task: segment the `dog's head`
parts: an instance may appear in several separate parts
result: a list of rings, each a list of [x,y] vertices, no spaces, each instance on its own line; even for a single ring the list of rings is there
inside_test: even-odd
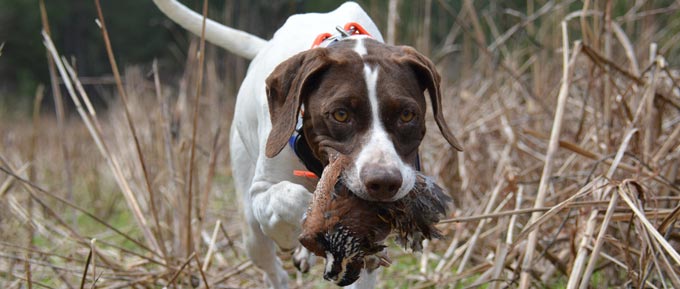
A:
[[[301,105],[304,104],[303,129],[309,145],[316,157],[325,165],[333,152],[338,152],[351,157],[353,161],[342,177],[349,189],[361,198],[373,201],[393,201],[405,196],[414,187],[418,148],[426,132],[425,125],[426,101],[423,92],[428,91],[435,120],[445,139],[458,151],[461,147],[444,120],[441,107],[440,78],[432,62],[412,48],[405,46],[389,46],[370,39],[355,39],[341,41],[327,48],[316,48],[298,54],[281,63],[266,80],[272,127],[266,146],[266,155],[273,158],[284,148],[295,128]]]

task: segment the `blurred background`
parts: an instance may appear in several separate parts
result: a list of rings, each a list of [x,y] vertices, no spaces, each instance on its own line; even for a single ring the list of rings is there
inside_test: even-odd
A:
[[[680,288],[680,226],[680,160],[680,1],[565,0],[489,1],[456,0],[358,0],[390,42],[412,46],[431,58],[441,74],[445,117],[466,150],[459,154],[449,147],[428,117],[428,133],[420,149],[425,171],[445,187],[456,202],[449,217],[439,226],[446,238],[426,243],[423,254],[407,252],[388,241],[394,264],[382,272],[378,288]],[[0,288],[163,288],[265,288],[261,274],[246,257],[241,238],[241,214],[231,178],[227,142],[236,93],[249,62],[207,43],[204,65],[198,59],[200,39],[168,20],[150,0],[101,0],[101,7],[122,80],[117,83],[98,24],[95,1],[48,0],[42,16],[40,0],[0,0]],[[343,2],[328,0],[212,0],[207,17],[266,39],[293,13],[330,11]],[[328,288],[318,264],[307,275],[295,272],[288,252],[279,252],[295,288]],[[48,26],[60,62],[73,68],[73,76],[62,75],[49,63],[41,31]],[[195,11],[200,11],[203,0],[180,1]]]
[[[527,16],[551,2],[537,1],[473,1],[475,15],[467,16],[463,1],[441,0],[399,1],[395,43],[416,46],[421,52],[435,57],[455,77],[462,73],[457,64],[470,66],[479,53],[471,38],[488,46],[509,27],[526,21],[504,44],[509,49],[522,49],[526,51],[523,56],[549,51],[559,45],[559,30],[543,23],[560,21],[546,15],[527,21]],[[120,0],[102,2],[118,63],[123,68],[130,66],[148,67],[153,59],[157,59],[165,78],[179,77],[186,66],[186,57],[189,47],[196,37],[186,32],[163,15],[151,1]],[[46,57],[40,34],[42,26],[37,2],[24,0],[1,0],[0,5],[0,43],[4,43],[3,56],[0,60],[0,111],[5,115],[24,114],[30,111],[33,96],[37,85],[49,83]],[[45,3],[55,44],[66,57],[71,58],[94,102],[104,105],[112,93],[113,80],[101,35],[95,23],[96,11],[92,1],[51,0]],[[268,39],[289,15],[296,13],[330,11],[344,1],[330,0],[306,1],[299,0],[244,1],[210,1],[209,17],[222,23]],[[636,1],[633,5],[626,1],[613,1],[612,13],[621,20],[629,35],[641,49],[638,53],[645,54],[645,44],[654,41],[664,43],[662,50],[672,55],[678,52],[677,35],[680,30],[680,23],[675,17],[674,1]],[[246,61],[209,45],[208,52],[219,76],[232,88],[223,96],[231,98],[247,67]],[[357,1],[367,10],[384,34],[387,26],[388,0]],[[557,2],[564,12],[582,8],[583,1]],[[657,9],[662,9],[671,8],[641,16],[631,14],[630,7]],[[460,28],[452,27],[457,20],[469,24],[470,33],[461,33]],[[509,56],[496,49],[492,49],[494,61],[500,61]],[[200,10],[201,1],[181,1],[196,11]],[[578,29],[573,35],[579,37]]]
[[[188,49],[195,37],[189,34],[162,14],[151,1],[122,0],[118,1],[102,1],[102,8],[105,12],[113,48],[117,55],[117,61],[122,68],[129,66],[149,66],[153,59],[157,59],[165,77],[179,77],[185,68]],[[0,5],[0,40],[4,43],[3,52],[4,56],[0,62],[0,85],[1,97],[0,104],[3,114],[24,114],[30,111],[33,94],[38,84],[49,83],[46,57],[40,33],[42,28],[40,12],[36,1],[16,0],[2,0]],[[45,2],[53,39],[62,54],[73,60],[75,68],[83,79],[83,83],[97,104],[106,104],[105,99],[111,96],[111,88],[114,83],[100,32],[95,22],[96,10],[92,1],[53,0]],[[317,1],[286,0],[260,1],[237,1],[210,1],[209,17],[222,23],[248,32],[265,39],[269,39],[288,16],[297,13],[330,11],[344,1],[325,0]],[[402,1],[398,8],[399,19],[398,43],[419,46],[426,53],[443,48],[454,18],[452,14],[460,9],[462,1],[430,1],[422,2]],[[220,49],[209,47],[210,61],[215,65],[220,77],[232,87],[242,79],[247,62]],[[527,4],[523,1],[487,1],[479,4],[500,25],[512,23],[516,17],[503,12],[503,8],[526,12]],[[386,28],[388,0],[357,1],[367,10],[379,27]],[[199,12],[201,1],[181,1]],[[425,3],[431,6],[428,10],[430,23],[424,24]],[[233,95],[233,89],[223,96],[228,97]]]

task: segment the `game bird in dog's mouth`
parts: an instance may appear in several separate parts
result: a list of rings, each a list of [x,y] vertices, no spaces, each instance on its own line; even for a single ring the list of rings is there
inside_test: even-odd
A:
[[[357,3],[347,2],[331,12],[292,15],[269,41],[210,21],[206,25],[206,40],[252,60],[238,94],[230,136],[230,152],[236,190],[242,197],[245,220],[245,248],[253,263],[265,273],[266,282],[273,288],[288,288],[288,276],[276,254],[277,246],[283,250],[295,250],[294,261],[301,271],[308,270],[314,258],[308,249],[300,248],[303,218],[311,201],[319,176],[335,154],[342,155],[346,162],[339,176],[341,187],[334,188],[335,194],[355,204],[383,204],[388,207],[401,203],[446,202],[436,198],[421,198],[413,194],[424,191],[432,196],[441,196],[436,190],[417,189],[427,182],[419,172],[418,148],[425,134],[426,91],[429,97],[434,118],[443,136],[454,149],[461,150],[460,145],[445,122],[442,113],[440,78],[432,62],[411,47],[386,45],[374,23]],[[387,261],[376,255],[378,265],[363,264],[364,268],[348,267],[353,259],[349,258],[345,261],[327,260],[326,273],[332,273],[327,277],[342,286],[350,284],[354,288],[374,288],[378,270],[372,270]],[[174,0],[153,0],[169,18],[200,36],[202,17]],[[408,209],[426,211],[433,216],[439,216],[438,209],[418,205]],[[383,248],[369,244],[363,252],[370,256]],[[368,233],[350,232],[346,238],[364,237]],[[351,269],[359,280],[342,272]]]
[[[299,239],[301,244],[318,256],[326,257],[324,278],[342,286],[351,284],[357,280],[362,269],[370,272],[382,266],[389,266],[390,262],[383,250],[383,242],[391,232],[395,231],[399,243],[405,248],[421,251],[421,240],[441,237],[439,230],[434,226],[446,213],[451,198],[437,185],[419,172],[413,190],[405,197],[392,202],[374,202],[361,199],[348,190],[340,176],[349,163],[349,157],[334,153],[330,162],[324,169],[322,176],[317,185],[312,202],[303,220],[303,230]]]

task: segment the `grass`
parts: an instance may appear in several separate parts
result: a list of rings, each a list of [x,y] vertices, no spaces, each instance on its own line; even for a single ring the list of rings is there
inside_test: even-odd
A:
[[[456,154],[439,135],[432,120],[420,153],[427,172],[448,188],[456,204],[451,216],[439,225],[446,237],[429,243],[425,255],[405,252],[392,243],[389,250],[394,264],[382,272],[379,288],[598,288],[631,286],[637,288],[680,288],[679,177],[680,155],[680,79],[673,53],[678,5],[673,3],[633,6],[625,1],[586,1],[564,5],[538,0],[532,11],[505,11],[501,16],[528,14],[526,21],[499,21],[499,12],[470,1],[459,12],[435,0],[456,21],[450,32],[454,39],[433,53],[443,75],[445,115],[466,150]],[[224,101],[227,86],[208,62],[203,90],[198,91],[200,59],[196,57],[199,40],[195,39],[188,54],[186,74],[169,77],[151,66],[124,68],[119,84],[125,98],[116,98],[105,112],[87,106],[88,96],[75,88],[63,98],[80,103],[75,115],[54,116],[50,114],[5,118],[0,127],[0,287],[7,288],[121,288],[192,287],[192,283],[211,288],[264,288],[261,273],[248,261],[243,247],[239,199],[233,188],[226,146],[233,100]],[[318,264],[306,275],[296,274],[288,253],[280,253],[294,288],[328,288]],[[62,78],[78,83],[78,77],[64,68]],[[55,46],[53,59],[61,60]],[[176,81],[159,82],[175,76]],[[494,37],[482,35],[488,29]]]

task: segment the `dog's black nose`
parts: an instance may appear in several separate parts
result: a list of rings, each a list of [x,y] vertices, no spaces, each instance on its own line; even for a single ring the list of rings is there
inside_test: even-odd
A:
[[[380,165],[368,165],[361,169],[360,176],[364,184],[369,195],[377,200],[390,200],[398,191],[402,184],[402,177],[400,171],[394,167],[388,167]]]

